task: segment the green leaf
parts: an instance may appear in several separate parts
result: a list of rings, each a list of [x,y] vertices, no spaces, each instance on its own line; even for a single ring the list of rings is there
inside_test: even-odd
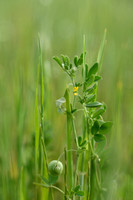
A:
[[[78,87],[76,86],[81,87],[82,85],[82,83],[75,82],[75,86]]]
[[[50,185],[49,180],[48,181],[45,177],[41,176],[40,175],[41,180],[48,185]]]
[[[104,140],[102,141],[98,143],[97,142],[96,148],[96,152],[98,155],[102,153],[104,149],[106,144],[106,140]]]
[[[95,82],[100,80],[102,77],[100,76],[95,76],[95,81],[94,79]]]
[[[107,32],[106,29],[105,29],[103,38],[101,42],[99,52],[98,53],[97,62],[101,64],[102,59],[103,55],[104,47],[105,45],[106,33]]]
[[[63,53],[61,56],[64,64],[64,68],[67,70],[70,69],[70,60],[68,56],[64,56]],[[72,69],[72,64],[71,67]]]
[[[73,191],[75,192],[79,191],[80,187],[80,185],[77,185],[74,189]]]
[[[73,113],[77,111],[77,109],[74,109],[70,112]]]
[[[100,126],[105,123],[103,120],[98,120]]]
[[[80,58],[78,60],[78,65],[82,65],[83,61],[83,52],[80,56]]]
[[[101,134],[105,134],[109,132],[112,127],[113,123],[112,125],[112,122],[108,122],[110,121],[103,123],[100,128],[99,133]]]
[[[86,87],[88,87],[94,82],[95,78],[94,74],[93,76],[92,74],[86,81]]]
[[[77,191],[75,194],[75,195],[80,196],[84,196],[84,191]]]
[[[94,108],[99,107],[103,105],[102,103],[98,102],[93,102],[85,105],[87,106],[85,107]]]
[[[98,70],[98,63],[95,63],[90,69],[88,73],[88,77],[89,77],[93,74],[96,74]]]
[[[92,95],[87,97],[86,102],[86,103],[90,103],[89,102],[94,100],[96,96],[95,94]]]
[[[53,58],[62,68],[62,63],[60,59],[58,58],[60,57],[54,56]]]
[[[97,142],[101,142],[105,140],[105,137],[103,135],[99,134],[95,134],[94,136],[94,140]]]
[[[69,69],[72,69],[72,65],[71,62],[69,67],[71,68]]]
[[[80,147],[82,147],[87,144],[87,141],[85,139],[80,145]]]
[[[89,94],[93,93],[96,88],[96,84],[95,83],[92,87],[88,88],[85,92],[88,94]]]
[[[99,128],[99,124],[98,121],[95,121],[91,129],[91,133],[94,135],[98,132],[100,127]]]
[[[74,63],[77,68],[78,66],[78,56],[75,56],[74,59]]]
[[[66,60],[64,55],[62,54],[61,56],[64,64],[66,64]]]
[[[55,184],[57,182],[58,178],[58,176],[52,176],[50,173],[49,175],[49,184],[52,185],[50,184]]]
[[[78,141],[79,147],[81,145],[82,141],[82,137],[80,136],[78,137]]]
[[[80,135],[78,138],[78,144],[81,148],[82,147],[88,143],[86,142],[88,141],[84,140],[83,139]]]
[[[94,112],[93,117],[94,118],[98,116],[103,114],[104,113],[106,109],[103,107],[101,108],[100,108]]]
[[[88,66],[89,65],[85,64],[85,76],[87,79],[88,71]]]
[[[65,64],[69,66],[70,64],[70,60],[68,56],[65,56],[65,59],[66,63]]]
[[[48,179],[44,178],[46,177],[40,176],[40,177],[43,182],[48,185],[55,184],[57,181],[58,180],[58,176],[52,176],[50,173]]]

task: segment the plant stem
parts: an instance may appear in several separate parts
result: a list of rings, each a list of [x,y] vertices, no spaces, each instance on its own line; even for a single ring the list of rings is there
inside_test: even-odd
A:
[[[101,184],[99,179],[96,165],[96,160],[94,163],[95,168],[95,172],[97,185],[99,190],[101,191]]]
[[[43,137],[41,137],[41,140],[43,149],[43,153],[44,157],[43,155],[44,159],[44,163],[46,163],[46,167],[48,172],[48,168],[47,157],[46,150]]]
[[[33,183],[33,184],[47,188],[52,188],[57,190],[63,194],[64,195],[65,194],[64,191],[63,191],[59,188],[55,186],[51,185],[46,185],[38,183]]]
[[[78,140],[75,126],[74,119],[72,119],[73,127],[74,135],[77,148],[78,149],[79,149]]]
[[[65,192],[64,199],[67,200],[67,196],[66,198],[67,194],[67,156],[66,147],[64,148],[65,162],[65,167],[64,178]]]
[[[88,161],[88,177],[87,184],[88,188],[87,189],[87,196],[86,200],[90,200],[91,184],[91,174],[90,176],[91,168],[91,163],[90,162],[92,161]]]
[[[76,188],[77,182],[78,167],[79,155],[79,154],[77,151],[76,161],[75,168],[75,177],[74,184]]]
[[[83,92],[85,88],[85,86],[86,75],[85,62],[85,34],[83,37]]]
[[[40,152],[41,168],[41,174],[42,174],[46,177],[48,177],[48,170],[47,157],[45,144],[44,139],[44,73],[43,68],[42,51],[40,41],[40,37],[39,39],[39,67],[40,71],[39,75],[41,76],[39,78],[40,82],[40,86],[39,84],[40,88],[39,87],[40,91],[39,92],[40,96],[40,100],[39,98],[40,102],[40,131],[39,138],[41,143],[40,148]],[[48,198],[48,192],[46,189],[45,191],[43,190],[41,194],[41,199]]]
[[[84,170],[85,155],[85,152],[83,152],[82,156],[81,171],[80,182],[81,190],[84,190],[84,172],[83,174]],[[83,38],[83,83],[85,83],[86,77],[85,61],[85,35]],[[86,135],[86,116],[84,111],[83,113],[83,139],[85,139]],[[83,93],[85,90],[85,84],[83,84]],[[79,199],[83,199],[82,197]]]
[[[66,103],[67,119],[67,150],[73,149],[72,148],[73,137],[72,132],[73,124],[72,122],[73,118],[72,120],[71,108],[69,96],[69,91],[67,87],[64,97],[65,95]],[[70,191],[73,187],[73,157],[72,152],[67,152],[68,160],[68,167],[69,187]]]

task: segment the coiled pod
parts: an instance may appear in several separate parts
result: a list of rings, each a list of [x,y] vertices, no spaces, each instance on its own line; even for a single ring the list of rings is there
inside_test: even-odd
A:
[[[51,175],[56,176],[58,176],[62,173],[63,169],[63,165],[60,161],[56,160],[51,161],[48,165],[48,171],[49,171]]]

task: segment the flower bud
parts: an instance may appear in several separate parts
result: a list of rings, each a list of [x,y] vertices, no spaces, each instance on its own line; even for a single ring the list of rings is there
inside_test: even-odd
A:
[[[48,169],[51,175],[56,176],[58,176],[62,173],[63,169],[63,164],[59,161],[58,160],[55,160],[51,161],[48,165]]]

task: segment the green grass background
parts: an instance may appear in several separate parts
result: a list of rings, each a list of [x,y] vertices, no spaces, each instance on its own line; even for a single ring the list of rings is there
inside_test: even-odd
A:
[[[81,1],[77,0],[27,0],[1,0],[0,3],[0,199],[3,200],[35,200],[35,187],[33,183],[35,179],[34,150],[35,125],[34,120],[36,77],[39,52],[37,47],[38,33],[40,34],[44,65],[45,99],[45,123],[46,143],[48,152],[49,160],[57,159],[64,147],[65,135],[65,117],[58,114],[56,110],[55,100],[63,96],[68,80],[64,74],[52,59],[54,55],[66,54],[72,58],[75,54],[79,56],[82,51],[82,45],[83,33],[86,37],[87,60],[90,66],[95,62],[102,37],[105,28],[107,28],[107,41],[104,56],[102,70],[103,80],[100,81],[98,98],[107,104],[107,110],[104,118],[114,121],[113,129],[108,139],[111,143],[110,148],[102,155],[103,161],[101,165],[104,176],[103,183],[108,189],[106,196],[106,200],[131,200],[133,196],[133,136],[132,132],[133,114],[133,77],[133,11],[133,1],[129,0],[85,0]],[[61,179],[57,185],[61,186]]]

